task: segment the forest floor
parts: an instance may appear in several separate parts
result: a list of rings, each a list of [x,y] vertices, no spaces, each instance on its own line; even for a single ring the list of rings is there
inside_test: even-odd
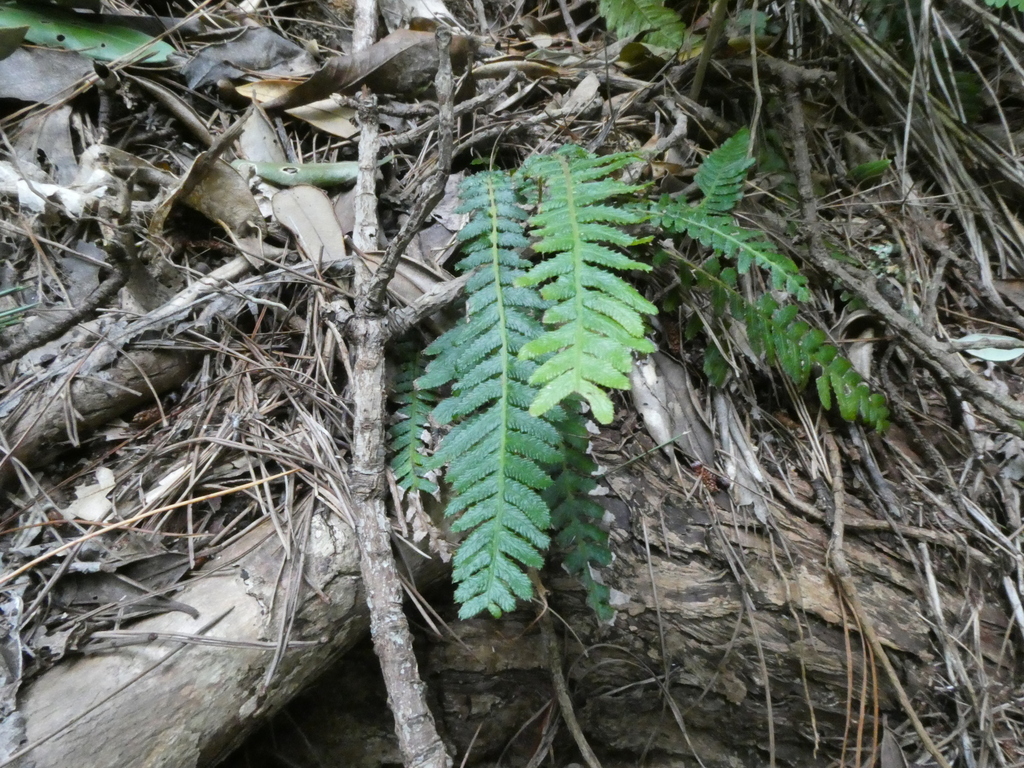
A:
[[[372,271],[419,215],[388,290],[388,307],[409,310],[410,335],[389,349],[390,381],[458,316],[459,183],[484,167],[516,171],[529,158],[573,143],[598,156],[635,152],[622,174],[651,198],[696,199],[704,188],[694,174],[712,151],[747,128],[752,164],[730,219],[800,271],[808,290],[762,342],[735,302],[785,301],[789,285],[725,249],[639,223],[633,257],[651,267],[629,279],[657,309],[647,323],[657,354],[637,359],[630,386],[615,392],[612,423],[588,425],[614,564],[588,573],[609,588],[614,617],[603,623],[588,610],[585,591],[559,567],[559,547],[541,576],[548,600],[492,619],[458,620],[443,565],[422,577],[442,587],[405,586],[428,695],[448,749],[468,765],[562,765],[582,759],[588,739],[605,765],[915,765],[1024,766],[1022,482],[1024,475],[1024,69],[1024,13],[968,0],[933,2],[668,3],[679,21],[646,33],[607,12],[633,3],[515,2],[383,1],[376,43],[355,52],[352,9],[327,3],[178,5],[138,1],[116,5],[125,33],[100,39],[48,5],[33,8],[86,51],[58,50],[36,19],[27,44],[0,45],[0,290],[0,311],[0,425],[2,652],[0,760],[19,765],[99,712],[70,695],[61,727],[41,738],[29,700],[48,674],[138,645],[203,645],[211,614],[183,596],[256,534],[276,546],[262,585],[245,574],[241,595],[260,593],[266,622],[238,644],[260,652],[253,710],[172,765],[210,765],[318,675],[366,629],[360,613],[350,639],[332,639],[340,566],[320,565],[317,537],[345,538],[325,517],[353,526],[349,463],[358,462],[352,400],[359,370],[332,318],[353,294],[352,271]],[[226,763],[232,767],[401,763],[366,645]],[[453,544],[429,494],[404,494],[390,474],[386,492],[406,561],[427,552],[447,564]],[[436,104],[437,26],[451,28],[455,84],[450,177],[444,178],[444,111]],[[368,91],[379,97],[379,164],[359,156]],[[838,372],[807,352],[812,328],[850,364]],[[147,63],[127,60],[143,32],[162,38]],[[562,663],[579,726],[555,705]],[[553,616],[565,657],[555,665],[541,626]],[[332,705],[333,720],[314,702],[353,686]],[[424,191],[440,178],[444,193],[425,207]],[[178,634],[144,623],[172,615]],[[297,657],[319,642],[317,664]]]

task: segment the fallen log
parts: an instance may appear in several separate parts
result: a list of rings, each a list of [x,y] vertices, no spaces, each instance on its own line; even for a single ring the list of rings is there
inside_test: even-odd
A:
[[[801,766],[834,764],[845,751],[847,764],[864,765],[889,731],[908,759],[924,752],[876,655],[858,628],[871,621],[910,699],[950,761],[964,753],[954,704],[971,698],[971,687],[985,681],[991,712],[1014,709],[1015,631],[1002,605],[997,580],[988,579],[983,555],[929,529],[878,520],[856,500],[848,500],[845,550],[864,611],[858,616],[844,600],[827,564],[830,535],[826,516],[815,511],[812,489],[795,475],[788,479],[797,505],[773,503],[770,525],[760,523],[748,509],[733,507],[724,493],[701,502],[686,498],[663,461],[647,459],[643,465],[609,475],[612,494],[603,498],[611,523],[615,562],[604,575],[619,611],[613,626],[598,626],[577,584],[556,568],[543,574],[563,651],[560,660],[581,726],[604,766],[675,766],[699,759],[706,768],[769,764]],[[498,621],[485,617],[458,622],[455,606],[434,605],[450,623],[452,634],[425,640],[422,669],[438,707],[438,722],[460,758],[469,753],[469,765],[525,765],[549,745],[563,764],[580,758],[552,706],[555,696],[536,611],[527,607]],[[394,759],[383,692],[367,692],[368,675],[351,672],[343,662],[288,709],[288,716],[226,767],[280,765],[266,755],[316,755],[324,763],[369,768]],[[977,754],[1014,734],[997,723],[987,734],[967,730]],[[936,578],[933,592],[924,577],[918,543],[927,541]],[[939,629],[930,605],[937,598],[947,629],[961,641],[952,643]],[[960,663],[969,679],[949,680],[949,668]],[[355,706],[349,685],[361,680]],[[377,719],[369,716],[368,700],[377,702]]]
[[[129,631],[106,634],[134,644],[114,644],[107,650],[60,663],[23,688],[18,711],[24,719],[26,740],[18,751],[0,765],[24,768],[65,768],[72,760],[76,768],[192,768],[215,765],[264,720],[320,675],[328,665],[367,632],[368,616],[359,576],[358,552],[351,527],[337,514],[316,512],[301,555],[301,593],[293,617],[288,617],[278,580],[291,566],[269,521],[264,522],[212,559],[173,598],[198,612],[196,619],[183,612],[167,613],[132,624]],[[428,583],[444,571],[438,561],[411,554],[412,578],[417,584]],[[291,626],[287,649],[275,660],[282,626]],[[271,680],[265,680],[271,664],[277,667]]]

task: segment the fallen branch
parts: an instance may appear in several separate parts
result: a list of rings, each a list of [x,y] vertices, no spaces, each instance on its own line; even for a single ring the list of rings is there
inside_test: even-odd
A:
[[[453,142],[452,98],[453,80],[450,57],[451,33],[443,27],[436,32],[440,57],[436,81],[440,110],[438,170],[426,194],[416,203],[413,214],[385,252],[372,277],[357,270],[355,312],[340,307],[334,321],[353,349],[352,380],[354,407],[350,483],[357,510],[355,524],[374,647],[381,664],[405,768],[448,768],[453,764],[437,732],[413,650],[412,637],[403,611],[401,586],[391,547],[391,526],[386,507],[385,416],[385,345],[391,340],[388,315],[382,310],[385,292],[406,247],[441,197],[450,168]],[[372,192],[377,163],[376,114],[371,102],[360,108],[364,134],[360,143],[359,198]],[[370,242],[369,232],[376,233],[375,216],[369,209],[356,220],[356,235],[365,242]],[[361,205],[370,206],[368,198]]]

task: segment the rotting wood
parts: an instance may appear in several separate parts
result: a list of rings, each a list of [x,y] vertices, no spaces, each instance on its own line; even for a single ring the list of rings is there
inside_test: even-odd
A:
[[[215,765],[245,738],[268,714],[273,713],[326,669],[330,662],[364,635],[368,625],[354,533],[338,514],[319,509],[315,514],[305,553],[305,576],[327,599],[306,588],[292,632],[293,646],[284,654],[271,687],[261,691],[264,672],[275,652],[274,633],[280,608],[269,612],[280,571],[283,551],[268,520],[210,561],[174,598],[200,611],[198,620],[181,613],[168,613],[135,623],[128,636],[138,642],[59,664],[28,685],[19,710],[26,721],[28,741],[19,756],[0,764],[25,768],[66,768],[71,755],[77,768],[145,767],[150,768],[196,768]],[[413,555],[413,578],[422,586],[445,572],[439,562]],[[178,636],[195,636],[195,642],[177,642]]]
[[[808,521],[796,511],[772,504],[773,529],[760,525],[748,510],[733,508],[724,497],[686,500],[665,459],[653,455],[610,477],[612,493],[603,499],[610,516],[616,561],[603,578],[618,591],[618,614],[613,627],[598,627],[577,583],[555,567],[544,573],[556,629],[565,621],[565,666],[568,690],[585,736],[606,768],[633,765],[646,753],[649,765],[667,766],[693,760],[696,751],[707,768],[767,763],[768,703],[761,669],[766,669],[775,722],[777,764],[789,766],[825,765],[840,754],[847,721],[848,674],[853,676],[853,730],[862,725],[871,739],[872,718],[859,719],[861,696],[869,713],[875,705],[895,723],[902,715],[895,691],[879,668],[877,691],[871,688],[871,665],[853,625],[845,632],[839,593],[825,561],[831,535],[824,520]],[[526,765],[557,719],[542,714],[554,697],[547,646],[533,610],[526,608],[497,620],[486,617],[450,623],[453,635],[424,640],[423,672],[440,695],[439,720],[460,755],[470,754],[470,764],[491,763],[504,751],[506,765]],[[922,614],[911,550],[901,550],[894,536],[855,527],[874,518],[855,497],[846,499],[847,536],[843,548],[865,613],[915,702],[943,696],[945,668],[935,655],[931,621]],[[300,749],[298,733],[314,743],[325,761],[337,755],[350,768],[376,768],[368,751],[356,748],[365,733],[339,734],[332,724],[352,728],[353,715],[345,710],[344,671],[332,671],[289,716],[295,721],[274,731],[278,750]],[[962,631],[961,608],[974,600],[950,573],[958,549],[936,546],[931,555],[946,565],[935,586],[953,631]],[[1002,639],[1008,620],[984,638],[980,654],[996,670]],[[814,500],[810,485],[792,478],[794,494],[805,504]],[[573,747],[564,729],[556,739],[556,755]],[[372,728],[376,739],[388,724],[383,712]],[[644,548],[644,525],[650,533],[650,564]],[[447,618],[455,617],[456,606],[438,607]],[[323,710],[311,711],[312,701],[322,702]],[[996,600],[999,585],[985,599]]]

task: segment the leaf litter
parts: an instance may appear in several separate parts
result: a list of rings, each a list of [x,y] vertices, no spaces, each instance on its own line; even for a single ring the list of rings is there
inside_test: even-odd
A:
[[[0,7],[32,44],[61,43],[66,50],[25,46],[13,32],[0,63],[5,158],[0,161],[0,289],[3,309],[35,302],[24,323],[4,331],[2,351],[31,338],[30,350],[4,359],[0,409],[6,501],[1,551],[8,665],[2,712],[15,711],[17,689],[66,655],[99,647],[122,622],[155,612],[194,610],[174,602],[173,591],[212,555],[262,520],[270,520],[286,551],[300,550],[317,494],[343,486],[350,431],[345,392],[348,372],[318,314],[346,288],[354,263],[343,242],[352,196],[341,190],[356,156],[356,95],[365,86],[380,96],[391,163],[378,169],[384,240],[392,235],[435,159],[436,119],[429,90],[436,61],[433,32],[401,26],[410,16],[393,2],[385,9],[394,29],[362,53],[330,50],[347,28],[282,18],[258,5],[244,25],[217,7],[169,20],[133,10],[158,25],[154,34],[98,28],[50,8]],[[965,708],[938,690],[915,701],[935,730],[965,733],[943,749],[979,765],[1020,764],[1021,714],[1013,689],[978,692],[985,680],[1015,665],[1024,630],[1020,495],[1021,316],[1024,174],[1019,147],[1024,37],[1019,16],[966,2],[960,11],[933,6],[900,45],[885,31],[907,23],[874,2],[859,19],[826,0],[810,0],[799,17],[732,18],[698,101],[686,98],[707,24],[694,24],[675,53],[664,44],[682,31],[673,25],[652,43],[641,33],[622,41],[605,31],[593,4],[480,4],[473,14],[435,4],[429,15],[458,20],[463,76],[456,160],[517,164],[571,141],[595,151],[645,150],[650,164],[635,172],[666,194],[687,194],[702,156],[742,125],[754,125],[757,163],[740,215],[817,277],[804,315],[836,337],[892,402],[896,424],[884,437],[838,427],[833,434],[850,461],[847,482],[881,525],[859,520],[863,538],[881,548],[900,548],[891,531],[916,530],[957,537],[985,560],[979,571],[967,568],[951,547],[936,547],[944,596],[968,570],[987,604],[1002,606],[1006,646],[994,657],[968,607],[947,606],[936,649]],[[715,473],[737,482],[732,501],[751,512],[751,525],[771,531],[780,507],[799,506],[794,475],[810,487],[828,477],[830,417],[767,370],[735,325],[724,325],[662,266],[642,289],[662,301],[656,336],[663,358],[633,390],[635,408],[606,433],[629,445],[657,445],[682,487],[694,479],[720,494]],[[444,280],[459,222],[438,220],[425,230],[392,288],[391,301],[407,303]],[[783,95],[797,85],[802,92],[820,243],[852,282],[808,259],[808,232],[798,213],[800,175]],[[48,555],[66,543],[136,515],[296,468],[304,474],[160,513],[133,526],[93,535],[66,559]],[[735,375],[724,389],[707,387],[697,335],[719,346]],[[878,300],[945,347],[905,344]],[[263,139],[234,142],[235,134],[256,114],[264,120]],[[134,573],[139,562],[171,558],[176,565],[153,578]],[[889,762],[910,731],[885,729],[882,750]],[[781,29],[796,30],[804,57],[786,59]],[[316,168],[328,174],[320,192],[291,174]],[[267,98],[258,89],[283,77],[298,85]],[[61,41],[39,31],[44,21],[77,38]],[[897,555],[924,568],[914,547]],[[290,113],[317,105],[320,120]],[[840,58],[856,74],[822,66]],[[747,290],[770,290],[752,273]],[[985,405],[973,385],[995,391]]]

